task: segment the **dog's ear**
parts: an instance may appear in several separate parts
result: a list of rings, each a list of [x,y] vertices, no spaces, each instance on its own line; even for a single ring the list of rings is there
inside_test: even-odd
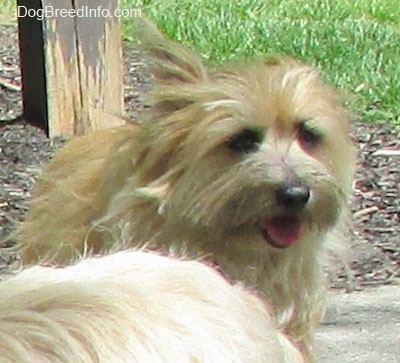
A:
[[[137,27],[139,40],[146,52],[150,57],[150,66],[157,83],[164,85],[177,84],[189,84],[198,83],[204,81],[207,75],[207,70],[199,57],[189,50],[182,46],[168,39],[159,31],[155,25],[144,17],[137,19]]]

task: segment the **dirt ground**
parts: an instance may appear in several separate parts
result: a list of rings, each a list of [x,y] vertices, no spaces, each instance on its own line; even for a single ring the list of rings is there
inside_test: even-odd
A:
[[[350,267],[354,275],[356,288],[361,289],[370,286],[398,284],[400,280],[400,156],[386,155],[388,150],[400,150],[400,130],[395,130],[382,125],[376,126],[356,121],[352,129],[352,136],[358,148],[358,169],[354,185],[354,193],[351,203],[354,221],[354,228],[352,232]],[[17,30],[15,26],[0,26],[0,240],[10,233],[16,222],[23,220],[28,208],[35,179],[44,165],[66,140],[59,139],[49,140],[42,131],[27,124],[18,118],[22,111],[21,90],[21,80],[19,68]],[[134,118],[139,116],[144,107],[143,96],[144,92],[149,89],[149,78],[140,55],[127,49],[124,56],[125,66],[125,94],[126,114]],[[331,276],[331,284],[333,288],[343,288],[345,277],[344,270],[340,269]],[[9,256],[2,254],[0,249],[0,269],[6,270],[11,261]]]

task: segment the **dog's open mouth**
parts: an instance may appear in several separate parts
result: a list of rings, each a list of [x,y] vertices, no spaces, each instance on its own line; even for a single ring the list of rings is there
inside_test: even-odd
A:
[[[260,225],[262,234],[264,239],[272,246],[278,248],[284,248],[288,247],[292,245],[299,240],[302,230],[302,224],[299,218],[295,216],[278,216],[274,217],[266,218],[262,220]]]

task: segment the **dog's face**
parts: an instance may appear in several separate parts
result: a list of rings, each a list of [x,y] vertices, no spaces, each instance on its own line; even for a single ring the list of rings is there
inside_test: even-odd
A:
[[[346,199],[352,179],[353,150],[347,134],[347,116],[339,105],[335,92],[321,82],[318,74],[313,68],[289,59],[274,59],[242,66],[231,65],[216,71],[207,70],[193,55],[170,43],[163,47],[159,43],[156,51],[159,86],[155,94],[155,101],[148,129],[149,151],[147,156],[158,171],[159,177],[167,186],[160,211],[167,220],[181,221],[185,228],[206,231],[222,239],[233,234],[249,233],[260,235],[271,247],[286,248],[310,238],[310,234],[323,233],[335,224]]]

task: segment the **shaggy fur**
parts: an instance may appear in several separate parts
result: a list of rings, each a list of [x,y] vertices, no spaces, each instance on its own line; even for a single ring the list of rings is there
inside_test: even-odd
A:
[[[175,363],[179,362],[206,363],[242,362],[295,363],[304,362],[299,351],[273,326],[268,310],[261,300],[237,285],[231,285],[221,276],[212,269],[196,261],[179,261],[143,252],[121,252],[105,257],[87,259],[73,266],[57,269],[46,267],[32,267],[5,281],[0,282],[0,362],[15,363],[39,362],[44,363],[89,363],[94,362],[125,363]]]
[[[343,228],[346,218],[346,204],[352,181],[353,149],[348,136],[348,119],[334,91],[322,83],[316,69],[291,59],[275,58],[244,64],[231,64],[215,70],[207,68],[195,54],[161,37],[151,26],[144,31],[143,42],[152,58],[154,76],[157,84],[152,96],[152,106],[143,124],[98,131],[73,140],[51,161],[38,181],[29,215],[20,232],[23,260],[27,265],[45,259],[57,264],[67,264],[87,251],[96,252],[117,248],[108,243],[121,233],[119,226],[124,226],[124,238],[128,245],[140,245],[146,243],[149,248],[187,256],[206,256],[234,280],[242,280],[264,294],[276,310],[278,324],[299,341],[308,341],[313,328],[321,319],[324,310],[325,270],[329,250],[335,251],[345,243]],[[306,197],[303,204],[298,192]]]

